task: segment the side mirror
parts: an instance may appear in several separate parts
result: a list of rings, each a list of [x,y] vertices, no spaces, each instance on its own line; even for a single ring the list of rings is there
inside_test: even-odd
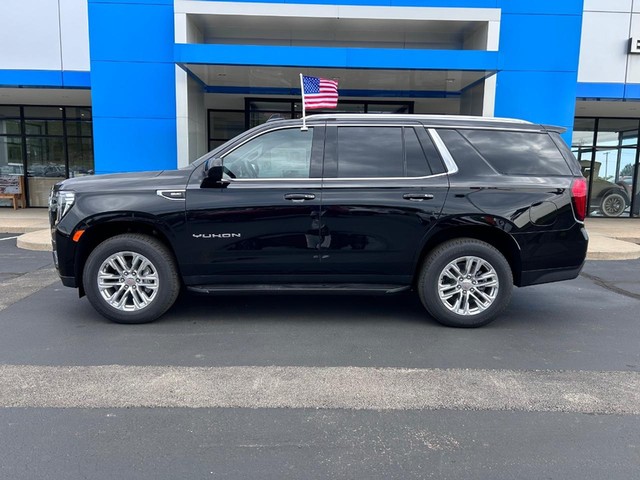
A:
[[[206,170],[206,175],[201,184],[201,188],[219,188],[227,185],[222,181],[224,171],[224,167],[221,158],[213,158],[207,161]]]

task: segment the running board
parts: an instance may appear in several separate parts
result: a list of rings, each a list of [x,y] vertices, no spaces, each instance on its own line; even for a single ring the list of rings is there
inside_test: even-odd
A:
[[[187,290],[195,293],[206,294],[234,294],[257,293],[271,293],[297,294],[323,293],[336,294],[345,293],[352,294],[356,293],[361,294],[394,294],[409,290],[411,287],[407,285],[375,284],[267,284],[222,284],[218,285],[206,285],[188,286]]]

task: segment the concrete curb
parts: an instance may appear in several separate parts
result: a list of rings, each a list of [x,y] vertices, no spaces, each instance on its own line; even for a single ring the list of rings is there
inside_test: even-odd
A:
[[[16,239],[17,243],[17,247],[28,250],[43,251],[52,251],[52,247],[50,235],[51,234],[49,229],[44,229],[23,234]]]

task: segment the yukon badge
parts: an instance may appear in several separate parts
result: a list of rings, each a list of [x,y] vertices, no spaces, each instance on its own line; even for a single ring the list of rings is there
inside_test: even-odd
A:
[[[203,234],[192,234],[193,238],[199,239],[203,239],[232,238],[241,238],[241,234],[239,233],[205,233]]]

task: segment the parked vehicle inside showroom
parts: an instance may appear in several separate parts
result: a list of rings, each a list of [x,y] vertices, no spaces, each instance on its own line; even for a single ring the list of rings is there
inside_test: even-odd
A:
[[[429,314],[444,325],[473,328],[489,323],[507,307],[513,288],[576,278],[585,260],[588,238],[584,225],[587,186],[578,163],[560,136],[564,129],[516,120],[455,116],[389,115],[333,115],[308,116],[305,129],[299,120],[272,121],[245,132],[181,170],[107,175],[68,179],[55,185],[51,195],[50,214],[55,263],[64,285],[77,288],[103,316],[120,323],[141,323],[155,320],[171,307],[181,289],[205,294],[310,293],[392,294],[409,290],[416,291]]]
[[[591,171],[591,161],[580,161],[583,176],[590,182],[590,193],[589,210],[594,211],[608,217],[617,217],[623,214],[625,210],[630,204],[630,196],[625,186],[607,180],[599,176],[599,171],[601,166],[601,162],[594,162],[594,172]]]

